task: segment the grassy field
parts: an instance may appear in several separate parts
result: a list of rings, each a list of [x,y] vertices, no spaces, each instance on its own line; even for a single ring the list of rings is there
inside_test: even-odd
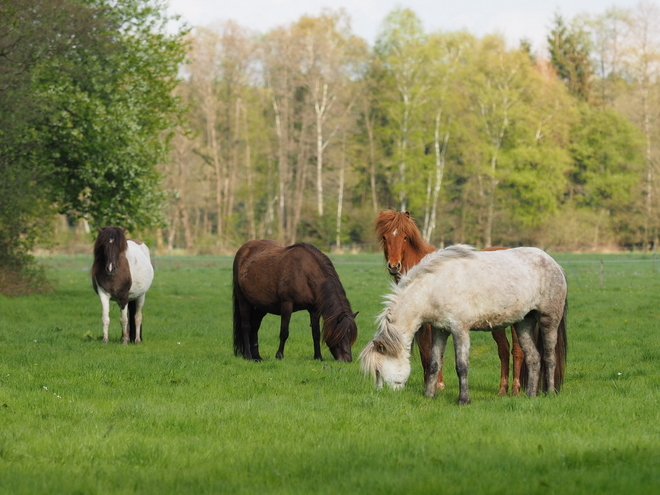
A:
[[[445,365],[446,390],[434,400],[423,398],[422,370],[415,350],[412,377],[403,391],[374,391],[371,380],[361,375],[358,363],[336,363],[325,346],[323,362],[314,361],[307,313],[295,313],[283,362],[275,360],[279,317],[267,316],[259,334],[264,362],[254,364],[233,356],[231,337],[231,257],[157,258],[156,279],[146,301],[143,345],[120,346],[119,312],[115,305],[111,311],[110,344],[101,343],[101,307],[89,281],[90,257],[56,257],[43,260],[56,287],[52,294],[12,299],[0,297],[0,494],[210,493],[494,493],[629,494],[659,493],[660,479],[660,268],[651,255],[561,255],[555,256],[569,275],[568,367],[562,394],[545,397],[496,397],[500,366],[491,335],[473,333],[470,376],[471,406],[456,406],[458,392],[451,343]],[[380,254],[332,256],[358,320],[360,333],[352,354],[356,357],[375,332],[374,320],[389,284]]]

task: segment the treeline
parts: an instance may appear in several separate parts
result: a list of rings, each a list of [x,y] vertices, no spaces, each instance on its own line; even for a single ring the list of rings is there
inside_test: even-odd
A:
[[[305,240],[321,246],[345,247],[350,244],[373,244],[373,221],[380,208],[408,209],[417,220],[426,239],[437,245],[465,242],[479,246],[531,244],[556,249],[631,247],[646,249],[657,244],[659,226],[657,188],[660,34],[660,15],[655,3],[645,2],[633,10],[610,9],[599,15],[566,19],[556,14],[547,37],[547,55],[534,53],[525,39],[513,49],[499,36],[476,37],[464,32],[425,33],[415,12],[402,8],[388,14],[374,47],[352,33],[348,16],[342,11],[328,11],[264,33],[253,33],[232,22],[192,30],[187,38],[189,53],[176,93],[188,107],[187,120],[178,130],[169,162],[161,170],[169,196],[163,243],[167,248],[206,251],[235,247],[250,238],[269,237],[288,243]]]

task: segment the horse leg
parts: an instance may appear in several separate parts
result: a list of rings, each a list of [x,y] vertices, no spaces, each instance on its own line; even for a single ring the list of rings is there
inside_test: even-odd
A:
[[[102,307],[102,313],[103,335],[103,342],[108,344],[109,338],[109,327],[110,319],[109,315],[110,307],[110,296],[104,291],[99,287],[99,296]]]
[[[122,306],[120,303],[120,319],[122,330],[122,344],[127,345],[129,342],[128,316],[128,304],[126,303]]]
[[[249,323],[249,328],[244,334],[247,338],[246,348],[249,355],[246,359],[251,359],[255,361],[263,361],[262,357],[260,356],[258,340],[258,332],[262,321],[266,314],[265,312],[258,311],[255,309],[251,309],[248,319]]]
[[[318,360],[322,360],[321,348],[320,343],[320,316],[318,312],[314,310],[309,310],[310,320],[310,325],[312,330],[312,334],[314,346],[314,359]]]
[[[431,326],[428,324],[423,324],[416,334],[416,337],[420,354],[420,360],[423,368],[424,376],[424,383],[427,383],[433,345],[433,332]],[[442,368],[441,366],[437,376],[437,389],[444,390],[445,386]]]
[[[470,404],[470,399],[468,385],[469,357],[470,339],[468,328],[461,328],[456,331],[452,331],[452,334],[454,342],[456,361],[456,370],[459,381],[459,391],[458,404],[461,405]]]
[[[141,295],[136,301],[135,313],[134,317],[135,329],[135,343],[137,344],[141,343],[141,334],[142,316],[142,312],[145,301],[145,295]]]
[[[506,330],[496,330],[491,333],[493,338],[497,344],[498,348],[498,354],[501,364],[501,371],[500,386],[498,394],[500,396],[506,395],[508,391],[508,382],[510,362],[509,359],[509,353],[510,349],[508,340],[506,336]]]
[[[512,348],[511,352],[513,357],[513,376],[512,395],[518,396],[521,389],[521,382],[520,378],[522,365],[524,359],[524,355],[519,342],[515,325],[511,326],[512,344]]]
[[[289,326],[291,315],[293,311],[293,304],[289,301],[282,303],[281,308],[281,314],[280,337],[280,344],[278,350],[276,354],[276,358],[280,360],[284,358],[284,349],[285,343],[288,338],[289,334]]]
[[[527,392],[527,396],[536,396],[538,393],[540,365],[540,355],[535,344],[532,333],[536,322],[535,318],[527,317],[516,325],[517,336],[524,355],[526,365],[528,369]]]
[[[556,357],[555,350],[557,343],[558,332],[557,331],[559,322],[554,320],[551,316],[543,315],[540,319],[539,323],[541,335],[543,342],[543,354],[542,358],[545,366],[546,377],[546,388],[548,392],[556,392],[555,385],[555,379]]]
[[[435,397],[441,378],[444,355],[448,338],[450,334],[444,330],[434,329],[432,332],[432,348],[429,354],[428,374],[425,378],[425,397]]]

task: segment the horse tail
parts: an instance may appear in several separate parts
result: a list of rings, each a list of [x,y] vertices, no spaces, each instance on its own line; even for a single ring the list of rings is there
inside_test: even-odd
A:
[[[235,356],[244,356],[244,341],[241,329],[242,325],[241,318],[240,307],[237,294],[238,289],[236,280],[234,278],[233,285],[233,347]]]
[[[568,347],[567,342],[567,322],[568,300],[566,297],[563,314],[558,327],[558,332],[557,343],[555,349],[556,366],[555,369],[555,389],[558,393],[563,385],[566,363],[567,351]]]
[[[137,307],[137,300],[133,300],[128,302],[128,313],[129,335],[129,342],[135,342],[136,337],[137,333],[136,323],[135,319]]]

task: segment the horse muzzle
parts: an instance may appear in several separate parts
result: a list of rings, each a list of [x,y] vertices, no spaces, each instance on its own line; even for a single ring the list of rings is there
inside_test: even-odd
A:
[[[395,265],[390,264],[388,261],[387,266],[388,271],[392,276],[396,276],[400,275],[401,271],[401,262],[399,262]]]
[[[116,271],[116,267],[113,263],[109,263],[106,267],[105,271],[108,276],[110,276],[114,275]]]

